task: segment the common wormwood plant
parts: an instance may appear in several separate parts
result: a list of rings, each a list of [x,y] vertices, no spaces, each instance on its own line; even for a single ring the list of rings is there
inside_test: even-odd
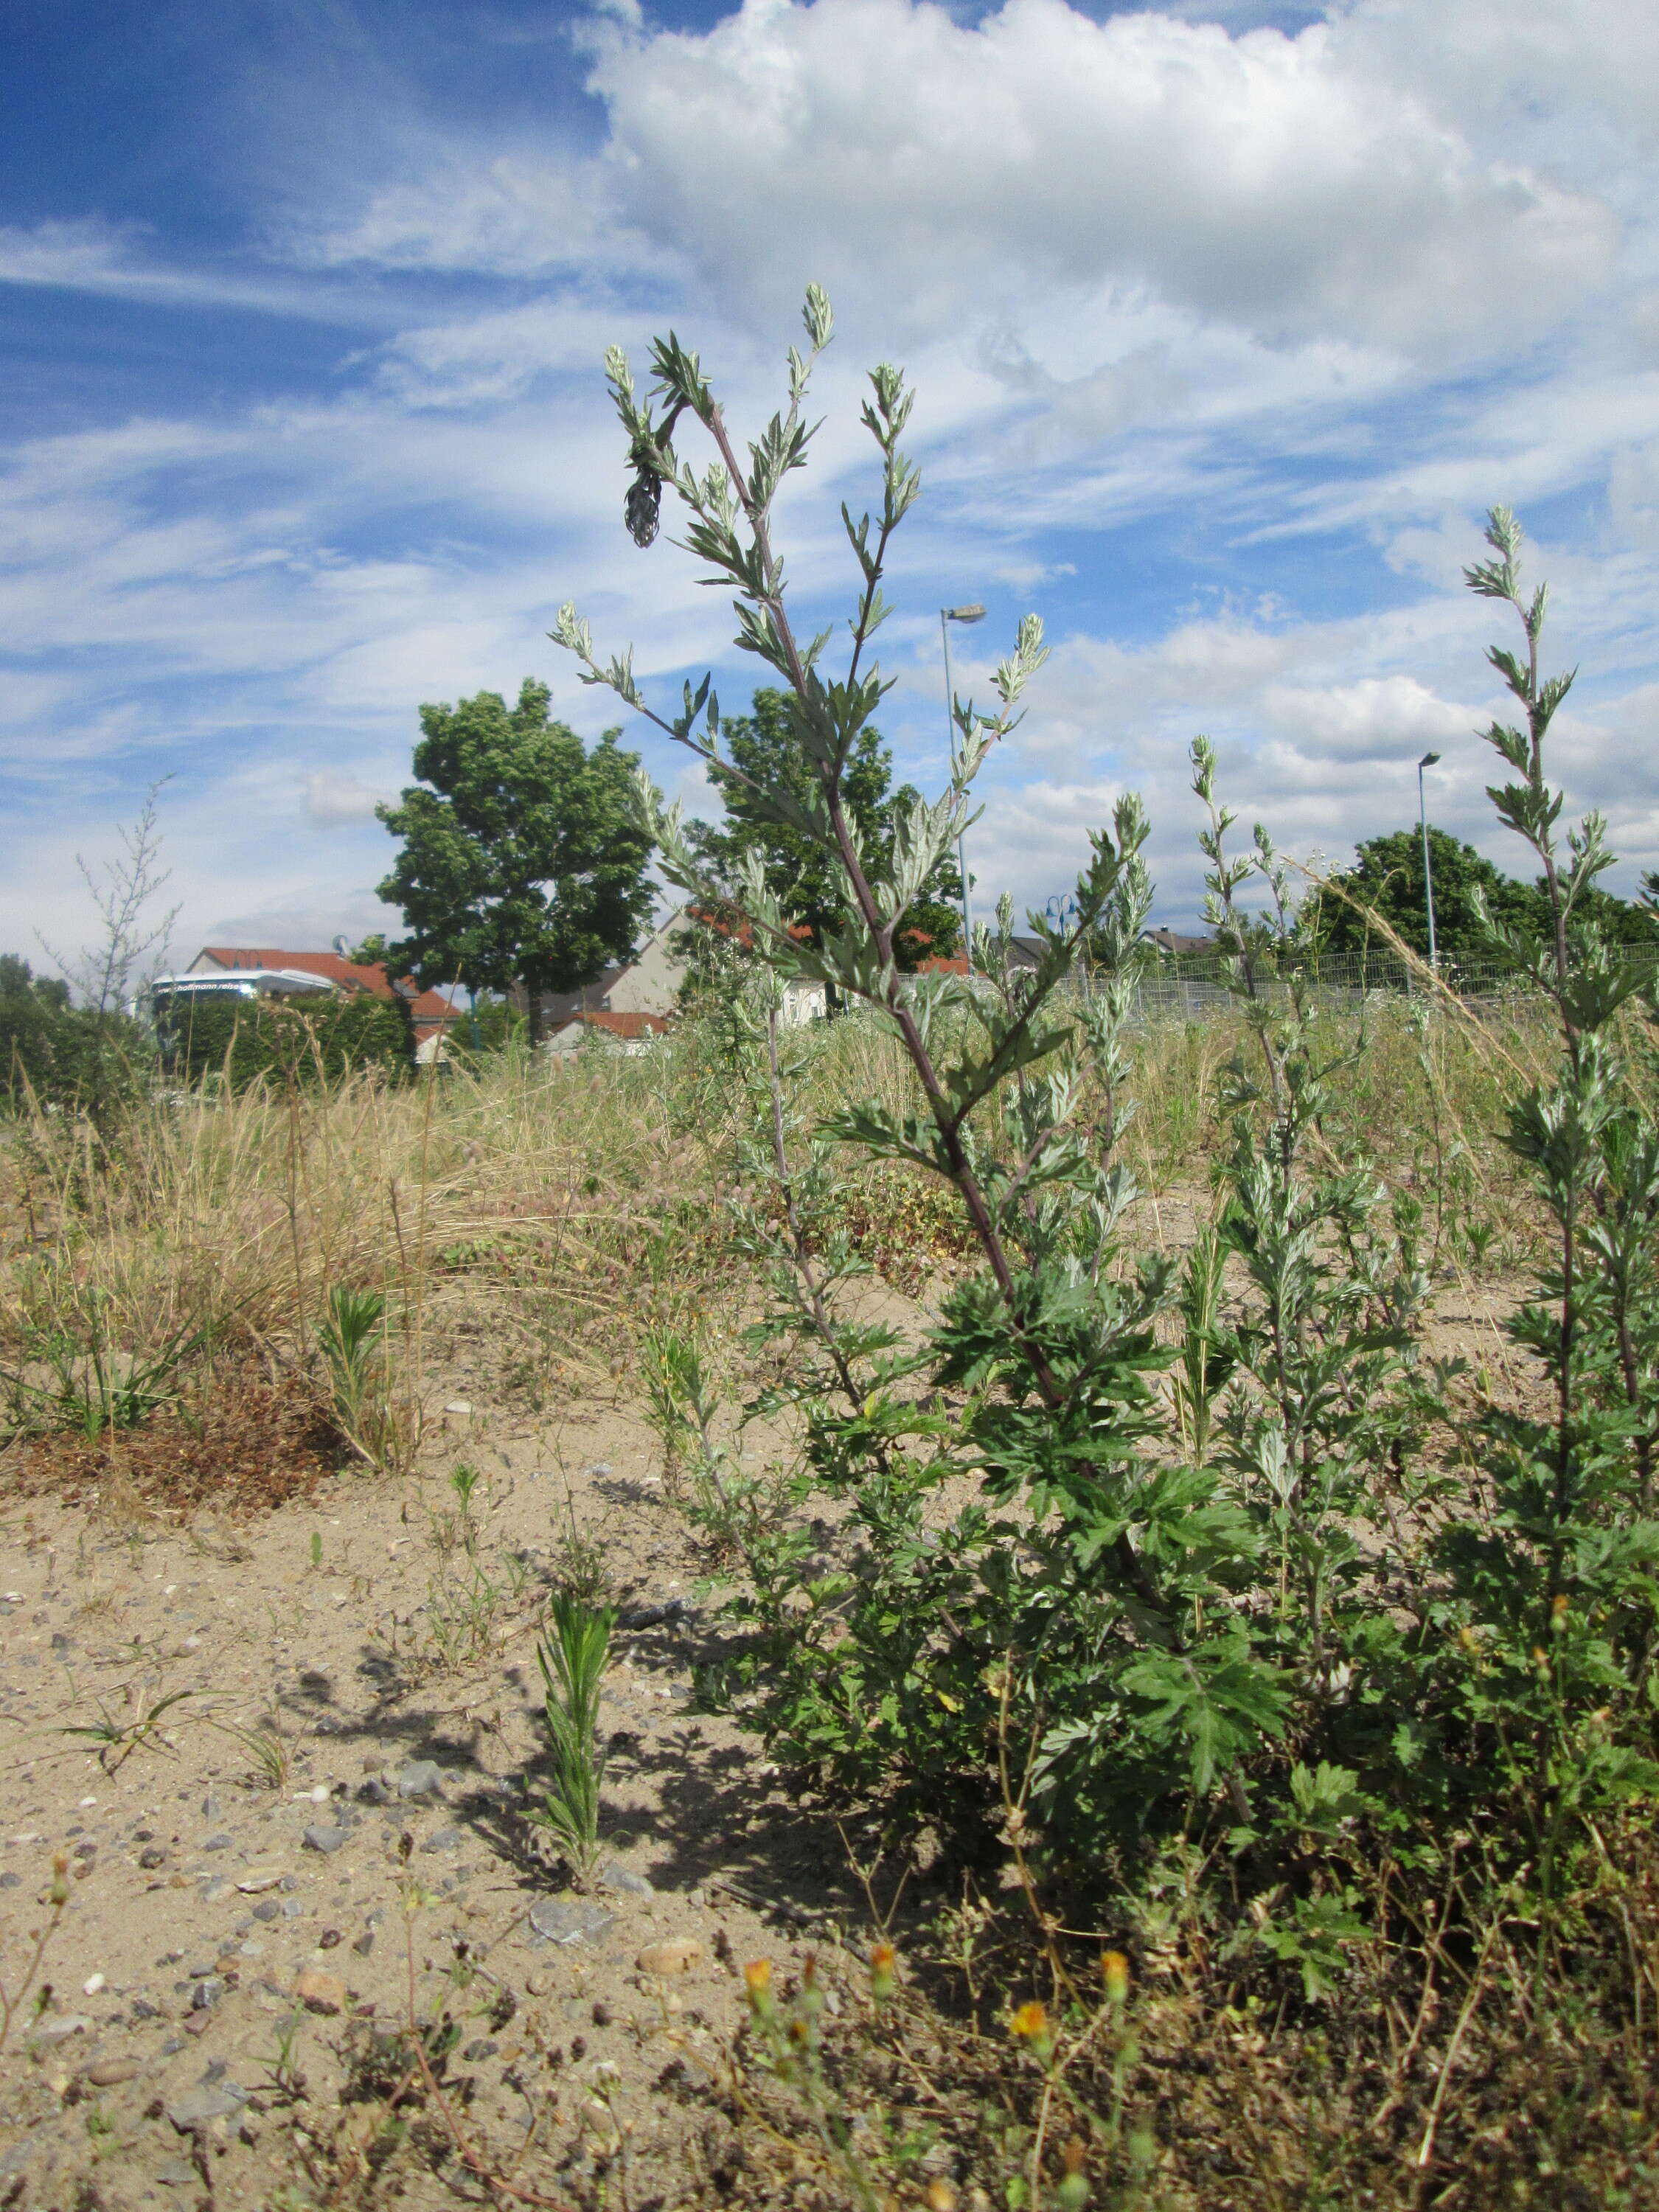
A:
[[[889,546],[921,486],[900,443],[913,400],[898,370],[878,368],[863,413],[883,464],[880,514],[843,520],[860,576],[844,673],[824,672],[832,632],[797,638],[770,528],[776,489],[810,442],[802,411],[813,363],[831,337],[829,303],[815,289],[805,311],[809,351],[789,354],[789,404],[739,457],[701,364],[671,336],[653,349],[654,386],[642,404],[624,359],[613,352],[606,367],[640,483],[671,486],[690,514],[685,543],[716,580],[735,586],[739,645],[766,660],[787,685],[811,782],[805,802],[786,789],[752,792],[752,800],[838,858],[846,889],[844,921],[817,944],[796,942],[754,866],[739,885],[743,912],[775,975],[821,979],[897,1030],[915,1070],[926,1109],[901,1116],[872,1101],[844,1115],[823,1135],[947,1177],[962,1197],[983,1257],[983,1272],[954,1293],[927,1359],[935,1388],[965,1393],[969,1410],[954,1426],[920,1411],[910,1383],[917,1365],[886,1332],[847,1332],[808,1260],[803,1329],[836,1381],[845,1418],[814,1419],[814,1454],[828,1474],[874,1479],[883,1495],[856,1499],[886,1530],[881,1550],[919,1589],[865,1587],[860,1601],[905,1619],[897,1636],[864,1636],[855,1613],[837,1665],[801,1650],[817,1691],[796,1723],[801,1741],[871,1776],[942,1736],[923,1768],[948,1769],[1000,1706],[992,1662],[1075,1682],[1082,1710],[1049,1716],[1042,1771],[1053,1787],[1085,1765],[1104,1710],[1127,1700],[1138,1718],[1127,1745],[1142,1771],[1126,1800],[1213,1784],[1283,1713],[1284,1690],[1227,1606],[1212,1605],[1217,1571],[1255,1551],[1255,1532],[1222,1490],[1221,1469],[1163,1465],[1143,1449],[1157,1423],[1147,1374],[1160,1363],[1153,1323],[1173,1294],[1175,1263],[1159,1256],[1120,1269],[1117,1232],[1134,1185],[1110,1155],[1114,1133],[1079,1120],[1093,1064],[1111,1059],[1127,1000],[1109,990],[1078,1021],[1058,995],[1085,945],[1103,926],[1126,951],[1138,942],[1151,896],[1141,857],[1147,826],[1137,801],[1121,806],[1112,832],[1096,832],[1069,929],[1036,921],[1042,957],[1019,986],[988,997],[957,978],[901,979],[893,945],[911,898],[971,817],[971,785],[989,750],[1015,726],[1018,697],[1047,653],[1034,616],[993,679],[1000,708],[988,719],[956,701],[957,758],[945,793],[901,818],[886,875],[869,870],[840,791],[849,750],[888,688],[867,649],[888,609],[881,586]],[[602,666],[574,607],[565,607],[554,636],[579,656],[586,681],[607,684],[679,743],[723,769],[718,703],[706,678],[671,720],[646,706],[626,654]],[[642,779],[640,797],[672,881],[712,900],[673,810]],[[924,1503],[965,1457],[982,1468],[987,1503],[945,1531],[927,1529]],[[1023,1568],[987,1506],[1016,1506],[1041,1567]],[[688,415],[710,439],[718,459],[700,476],[672,442]],[[938,1647],[939,1608],[968,1601],[961,1634]],[[830,1263],[843,1282],[853,1265],[843,1253]]]
[[[1607,863],[1594,817],[1556,853],[1559,798],[1543,781],[1542,743],[1565,685],[1537,677],[1542,599],[1519,601],[1512,524],[1500,515],[1475,587],[1521,606],[1529,659],[1493,657],[1528,714],[1528,732],[1492,733],[1517,780],[1494,793],[1501,816],[1535,846],[1553,889],[1554,943],[1516,951],[1560,1009],[1562,1079],[1517,1104],[1511,1135],[1560,1231],[1561,1268],[1515,1329],[1553,1377],[1553,1419],[1468,1401],[1455,1366],[1423,1358],[1423,1206],[1327,1133],[1345,1048],[1326,1043],[1299,958],[1291,875],[1264,828],[1237,854],[1206,740],[1192,748],[1211,908],[1250,1041],[1229,1075],[1213,1215],[1183,1255],[1132,1249],[1126,1044],[1150,902],[1144,810],[1128,797],[1091,843],[1066,927],[1030,915],[1041,958],[1015,969],[1011,908],[977,937],[975,978],[902,976],[893,951],[909,903],[973,813],[973,782],[1046,654],[1034,616],[995,674],[994,713],[954,700],[954,760],[944,791],[907,809],[883,865],[864,852],[842,790],[850,752],[888,687],[872,654],[890,543],[921,488],[902,443],[912,397],[896,368],[876,369],[863,413],[881,468],[878,510],[842,518],[858,578],[842,661],[830,665],[834,631],[798,635],[772,529],[775,493],[811,444],[803,408],[831,314],[814,288],[783,410],[740,450],[699,362],[672,336],[656,343],[644,398],[618,352],[606,364],[634,473],[629,526],[649,544],[664,490],[686,510],[684,547],[734,598],[738,643],[777,674],[807,775],[749,798],[835,861],[844,893],[841,919],[814,943],[795,938],[755,864],[737,894],[766,974],[749,1012],[738,1234],[761,1262],[771,1297],[754,1336],[782,1355],[760,1405],[799,1408],[805,1495],[833,1498],[840,1532],[827,1558],[803,1529],[720,1500],[722,1540],[743,1553],[749,1640],[726,1686],[772,1750],[835,1793],[939,1828],[963,1850],[994,1829],[1031,1879],[1085,1880],[1173,1844],[1223,1845],[1233,1892],[1270,1900],[1241,1928],[1322,1991],[1399,1865],[1434,1863],[1454,1820],[1512,1886],[1548,1892],[1579,1814],[1648,1775],[1656,1296],[1653,1255],[1659,1139],[1605,1032],[1640,985],[1574,922],[1573,901]],[[864,1267],[836,1221],[837,1164],[848,1147],[949,1183],[970,1223],[979,1262],[948,1291],[921,1345],[853,1315],[846,1294]],[[902,1042],[921,1103],[908,1112],[872,1100],[804,1127],[799,1056],[778,1017],[787,981],[817,978]],[[627,653],[602,663],[574,605],[554,630],[582,672],[725,775],[719,704],[706,678],[666,716],[646,702]],[[713,902],[681,820],[642,777],[638,800],[671,881]],[[660,1361],[665,1419],[708,1446],[707,1380],[676,1416],[677,1360]],[[1087,949],[1093,988],[1069,988]]]

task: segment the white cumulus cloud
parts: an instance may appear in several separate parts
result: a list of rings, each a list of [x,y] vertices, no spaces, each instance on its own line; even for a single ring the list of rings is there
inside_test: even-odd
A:
[[[729,293],[793,294],[804,271],[886,301],[899,318],[927,325],[982,306],[986,296],[1077,283],[1151,293],[1280,339],[1334,333],[1408,349],[1490,343],[1496,325],[1509,341],[1557,322],[1607,267],[1616,230],[1605,204],[1516,161],[1485,156],[1411,84],[1370,66],[1325,23],[1290,36],[1136,12],[1096,21],[1059,0],[1012,0],[972,26],[916,0],[752,0],[706,33],[602,38],[592,82],[610,108],[612,188],[626,216]]]

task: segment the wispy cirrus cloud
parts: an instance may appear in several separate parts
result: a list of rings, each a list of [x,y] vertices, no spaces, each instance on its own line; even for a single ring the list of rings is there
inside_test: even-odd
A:
[[[381,319],[373,302],[343,288],[276,264],[259,270],[182,264],[155,251],[157,242],[146,227],[90,219],[50,220],[31,226],[0,225],[0,285],[67,292],[150,307],[230,309],[281,318],[351,325]]]

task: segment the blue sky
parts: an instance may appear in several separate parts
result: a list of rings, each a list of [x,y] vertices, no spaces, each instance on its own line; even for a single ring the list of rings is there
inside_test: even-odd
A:
[[[97,866],[157,777],[183,954],[204,939],[315,945],[386,922],[372,892],[391,850],[372,807],[406,781],[418,703],[546,676],[567,717],[591,734],[612,718],[543,635],[567,597],[663,691],[710,662],[729,712],[752,678],[720,607],[665,542],[641,555],[619,527],[624,471],[599,363],[671,324],[703,351],[740,425],[770,412],[805,281],[824,282],[838,310],[814,471],[790,486],[781,527],[805,621],[842,612],[850,588],[836,510],[874,489],[856,408],[865,368],[901,360],[920,388],[911,441],[927,488],[893,573],[886,726],[906,773],[927,782],[944,755],[937,608],[982,598],[992,619],[960,639],[967,690],[1035,606],[1055,647],[1022,728],[988,774],[972,854],[981,890],[1039,902],[1061,887],[1126,785],[1151,804],[1161,919],[1189,918],[1199,896],[1183,749],[1197,729],[1217,738],[1230,799],[1292,852],[1331,859],[1414,814],[1416,758],[1431,746],[1434,818],[1506,858],[1483,796],[1493,614],[1459,589],[1488,504],[1515,504],[1554,587],[1553,659],[1583,664],[1558,763],[1572,804],[1607,809],[1626,883],[1659,861],[1656,586],[1659,581],[1659,13],[1645,0],[1341,0],[1341,4],[1077,9],[1048,0],[980,9],[893,0],[753,0],[747,8],[396,0],[12,0],[0,54],[0,950],[86,933],[76,854]],[[634,731],[664,787],[699,803],[696,769]]]

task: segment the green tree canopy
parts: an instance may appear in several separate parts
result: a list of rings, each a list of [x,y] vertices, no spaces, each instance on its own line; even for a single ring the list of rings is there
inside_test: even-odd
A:
[[[763,687],[754,694],[752,714],[722,724],[724,747],[738,775],[710,771],[726,810],[721,824],[690,823],[690,842],[701,861],[719,881],[732,883],[745,853],[758,853],[770,888],[790,921],[808,928],[815,940],[842,917],[842,895],[841,873],[805,835],[770,819],[757,807],[744,775],[763,789],[802,789],[809,770],[790,723],[790,702],[781,691]],[[897,811],[918,795],[908,784],[893,790],[891,751],[873,726],[859,732],[842,785],[842,796],[876,871],[890,861]],[[960,878],[953,861],[941,860],[910,909],[896,949],[901,968],[914,969],[925,958],[951,954],[960,947]]]
[[[31,1095],[43,1103],[91,1113],[96,1119],[114,1111],[136,1092],[148,1066],[149,1048],[142,1025],[118,1012],[72,1004],[69,985],[58,978],[34,976],[27,959],[0,954],[0,1108],[19,1105]]]
[[[420,781],[377,813],[403,847],[378,895],[402,910],[409,933],[383,948],[392,973],[410,972],[427,986],[453,982],[502,991],[520,984],[529,993],[532,1036],[538,1032],[540,993],[576,990],[630,951],[654,903],[646,872],[652,846],[634,819],[629,792],[637,756],[621,750],[612,730],[588,750],[574,731],[550,719],[549,688],[526,678],[514,708],[488,691],[453,706],[424,705],[412,767]]]
[[[1323,950],[1341,955],[1383,951],[1387,942],[1373,925],[1368,932],[1367,911],[1382,917],[1414,951],[1426,957],[1428,941],[1421,830],[1411,826],[1360,842],[1354,867],[1334,877],[1332,888],[1316,891],[1303,909],[1303,928]],[[1494,954],[1476,916],[1475,892],[1481,891],[1495,920],[1534,933],[1544,924],[1546,904],[1543,889],[1506,875],[1471,846],[1432,827],[1429,837],[1437,951],[1442,959],[1465,965],[1489,961]],[[1659,930],[1643,908],[1594,887],[1576,911],[1577,921],[1595,924],[1612,941],[1651,945],[1659,941]]]

